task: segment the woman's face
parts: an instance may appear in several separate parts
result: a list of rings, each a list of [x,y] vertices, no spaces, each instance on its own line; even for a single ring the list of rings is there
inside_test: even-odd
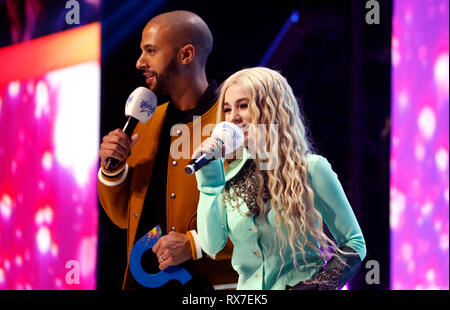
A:
[[[245,89],[240,86],[236,84],[232,84],[226,91],[224,97],[223,108],[223,112],[225,116],[225,121],[234,123],[242,129],[245,137],[245,145],[249,144],[248,143],[248,130],[252,120],[248,106],[249,106],[250,102],[250,97]]]

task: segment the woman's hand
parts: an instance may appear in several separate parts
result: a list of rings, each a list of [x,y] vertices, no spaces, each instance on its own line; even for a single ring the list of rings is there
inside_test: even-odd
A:
[[[192,158],[197,158],[201,156],[203,154],[208,154],[209,159],[213,158],[217,159],[225,156],[225,150],[223,142],[221,140],[210,137],[203,141],[203,142],[194,152],[192,156]]]

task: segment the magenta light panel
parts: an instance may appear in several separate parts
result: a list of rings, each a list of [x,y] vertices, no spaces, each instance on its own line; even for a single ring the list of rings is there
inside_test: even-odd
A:
[[[449,283],[449,48],[449,2],[444,0],[395,0],[393,10],[392,59],[392,99],[390,177],[391,289],[449,289]]]

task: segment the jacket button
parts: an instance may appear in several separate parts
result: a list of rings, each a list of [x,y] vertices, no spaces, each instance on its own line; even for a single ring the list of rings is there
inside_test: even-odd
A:
[[[252,230],[253,232],[257,232],[257,228],[254,226],[252,226]]]
[[[261,256],[261,252],[258,248],[256,251],[256,255],[259,256]]]
[[[176,198],[176,194],[175,193],[171,193],[170,196],[171,199],[175,199]]]
[[[182,130],[178,129],[176,132],[176,133],[179,137],[182,133]]]
[[[136,213],[134,213],[133,217],[136,219],[138,216],[138,214]]]
[[[177,166],[177,161],[172,161],[172,166]]]
[[[145,188],[147,184],[145,183],[147,182],[144,182],[141,184],[142,188]]]

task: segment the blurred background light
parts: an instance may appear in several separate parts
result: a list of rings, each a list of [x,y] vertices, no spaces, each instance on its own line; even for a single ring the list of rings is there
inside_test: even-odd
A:
[[[448,249],[449,235],[449,203],[448,199],[449,177],[448,165],[449,103],[448,89],[449,79],[448,63],[449,13],[448,1],[395,0],[394,5],[392,43],[392,111],[390,186],[391,268],[391,289],[449,289],[449,253]]]

